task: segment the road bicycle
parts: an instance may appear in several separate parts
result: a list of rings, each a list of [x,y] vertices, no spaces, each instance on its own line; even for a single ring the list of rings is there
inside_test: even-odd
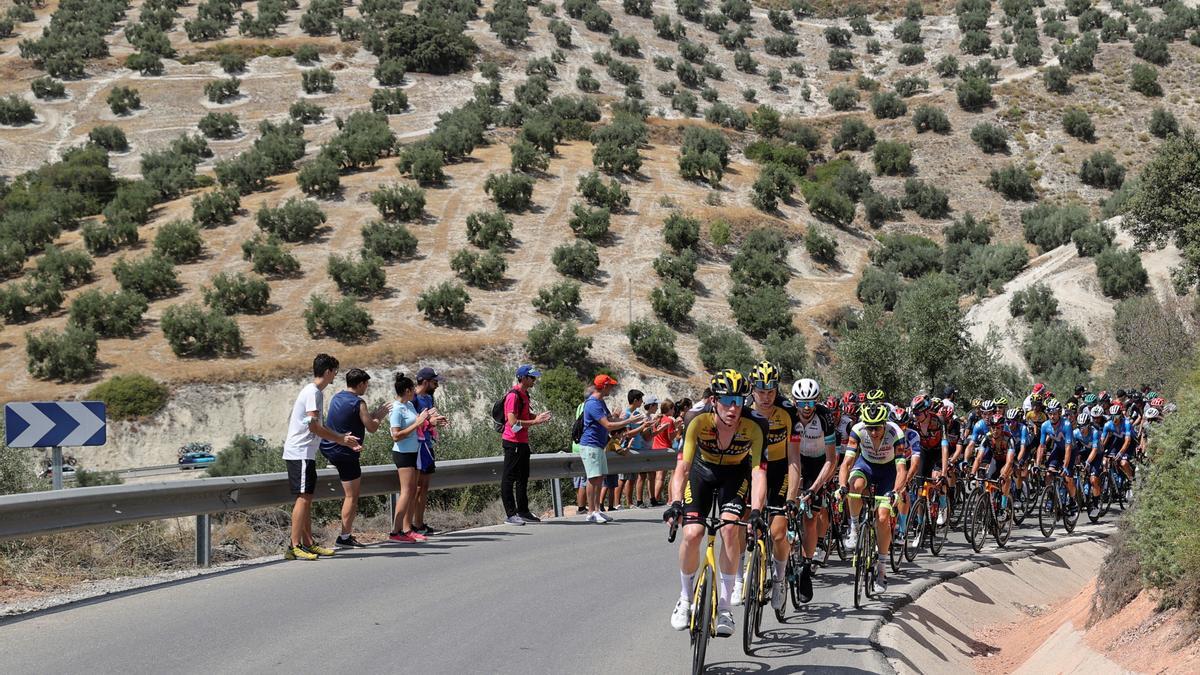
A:
[[[949,510],[948,523],[951,529],[957,528],[962,524],[965,502],[969,492],[969,483],[966,476],[966,461],[960,460],[957,464],[957,471],[952,467],[950,472],[956,474],[957,478],[947,491],[948,505]]]
[[[980,552],[988,534],[992,534],[998,546],[1003,549],[1009,540],[1013,525],[1013,510],[1003,493],[1002,479],[996,480],[983,478],[980,482],[981,486],[980,497],[975,501],[973,510],[967,517],[974,521],[972,528],[974,536],[969,542],[976,553]]]
[[[876,521],[876,510],[880,507],[887,507],[895,516],[895,508],[890,497],[875,497],[872,489],[869,485],[863,493],[850,493],[846,496],[851,499],[858,499],[864,502],[858,518],[858,533],[857,544],[853,558],[854,580],[854,605],[856,609],[861,607],[863,596],[873,600],[871,589],[876,575],[875,567],[879,559],[875,527]]]
[[[689,618],[689,637],[693,653],[692,664],[692,674],[696,675],[704,671],[706,652],[709,639],[716,636],[716,620],[718,600],[719,577],[715,551],[715,543],[718,530],[727,526],[745,526],[749,524],[741,520],[729,521],[720,518],[718,494],[714,489],[713,504],[708,516],[699,522],[706,528],[707,542],[693,588],[691,612]],[[681,517],[669,522],[668,542],[674,542]]]
[[[1069,494],[1061,470],[1049,468],[1035,467],[1034,471],[1044,475],[1043,480],[1044,486],[1039,497],[1037,508],[1038,514],[1039,528],[1044,537],[1050,537],[1053,531],[1057,521],[1061,520],[1065,529],[1068,534],[1073,533],[1078,517],[1078,508]]]
[[[912,493],[915,497],[909,513],[908,524],[904,537],[903,550],[905,560],[911,563],[927,542],[932,555],[939,555],[950,526],[948,519],[941,525],[937,525],[937,519],[942,508],[942,497],[939,490],[943,479],[920,478],[921,483]]]
[[[827,508],[829,516],[827,528],[824,537],[824,545],[817,547],[823,551],[822,558],[819,562],[822,566],[826,565],[831,551],[836,551],[840,560],[845,561],[847,557],[843,539],[848,516],[845,499],[837,497],[836,478],[832,478],[826,485],[825,489],[829,503]]]
[[[789,597],[794,610],[799,611],[804,602],[801,598],[800,581],[804,563],[804,541],[803,532],[805,519],[811,519],[813,515],[810,504],[811,500],[811,492],[787,502],[785,509],[787,520],[787,537],[790,547],[790,553],[787,561],[785,575],[783,581],[785,594]],[[782,623],[784,619],[783,609],[776,609],[776,618]],[[828,555],[828,546],[824,555]]]
[[[756,525],[751,524],[747,540],[747,550],[743,575],[743,611],[742,640],[744,652],[749,656],[755,635],[761,637],[761,625],[763,606],[769,602],[773,583],[770,565],[771,557],[768,551],[771,543],[769,532],[765,533]]]

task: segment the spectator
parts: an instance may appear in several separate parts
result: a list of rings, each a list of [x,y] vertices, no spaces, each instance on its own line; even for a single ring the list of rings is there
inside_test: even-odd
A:
[[[676,434],[677,423],[674,417],[674,402],[669,399],[664,399],[661,404],[660,413],[653,419],[651,448],[652,452],[671,452]],[[656,470],[653,475],[652,491],[650,497],[650,507],[656,507],[663,505],[664,501],[662,497],[666,476],[666,470]]]
[[[335,394],[330,401],[326,422],[329,429],[339,435],[350,434],[360,439],[378,430],[381,420],[388,416],[392,406],[390,400],[369,413],[363,397],[369,385],[370,377],[364,370],[353,368],[346,373],[346,389]],[[366,546],[353,537],[352,530],[357,510],[361,484],[361,447],[353,449],[339,442],[322,439],[319,448],[321,453],[331,465],[337,469],[343,487],[344,497],[341,513],[341,532],[336,541],[337,546],[343,548],[359,548]]]
[[[334,357],[321,353],[313,361],[313,380],[302,388],[294,404],[289,420],[287,437],[283,447],[283,458],[286,464],[291,492],[297,498],[292,513],[290,544],[284,559],[316,560],[318,556],[332,556],[336,551],[315,544],[312,534],[311,510],[316,481],[315,459],[321,439],[332,441],[356,451],[361,451],[360,439],[349,433],[336,434],[323,424],[323,391],[336,377],[340,365]]]
[[[436,409],[433,396],[439,385],[439,376],[432,368],[424,367],[417,372],[416,393],[413,401],[414,409],[419,413],[425,410],[431,410],[430,418],[417,432],[418,448],[417,481],[412,512],[413,531],[426,536],[435,534],[439,531],[427,525],[424,520],[430,482],[435,469],[435,457],[434,446],[438,437],[438,429],[445,427],[450,421]]]
[[[419,451],[417,432],[433,415],[432,408],[419,413],[415,409],[412,402],[415,397],[415,386],[414,381],[401,373],[396,373],[394,380],[396,399],[390,414],[391,435],[394,441],[392,456],[398,471],[400,488],[394,519],[393,530],[389,535],[389,540],[404,543],[415,543],[427,541],[425,535],[412,531],[412,505],[417,482],[417,462]]]
[[[530,513],[527,493],[530,462],[530,449],[528,439],[528,428],[548,422],[552,414],[546,411],[533,416],[531,409],[529,392],[542,374],[531,365],[521,365],[516,372],[516,383],[506,395],[504,404],[505,422],[502,434],[502,445],[504,453],[504,463],[501,484],[501,497],[506,513],[505,524],[521,526],[528,522],[538,523],[540,519]]]
[[[573,484],[576,490],[577,502],[577,513],[581,515],[588,513],[587,489],[588,479],[585,472],[585,475],[573,477]],[[590,397],[595,390],[594,385],[589,384],[585,389],[583,394],[584,400]],[[583,403],[581,402],[576,409],[574,419],[579,419],[583,413]],[[572,451],[575,455],[580,453],[580,443],[572,441]]]
[[[616,491],[616,504],[613,510],[619,510],[622,506],[622,500],[627,508],[632,508],[634,504],[634,488],[637,481],[637,473],[618,474],[618,485]],[[621,455],[628,454],[629,450],[639,451],[642,447],[640,434],[643,424],[630,424],[620,437]],[[620,419],[628,419],[640,413],[644,400],[644,392],[633,388],[627,394],[628,405],[623,409]]]
[[[597,523],[608,523],[612,517],[600,511],[600,485],[602,477],[607,475],[608,469],[605,449],[610,439],[610,433],[641,422],[642,418],[640,411],[635,415],[619,421],[613,419],[604,399],[618,383],[610,376],[603,374],[594,377],[595,390],[583,403],[583,431],[580,441],[580,453],[588,478],[588,503],[590,511],[587,521]]]
[[[652,422],[657,420],[659,405],[659,399],[653,395],[645,397],[643,404],[643,410],[645,422],[638,427],[638,434],[631,442],[631,447],[639,452],[646,452],[652,448],[654,429]],[[643,472],[637,474],[636,484],[634,490],[637,508],[645,508],[647,504],[643,496],[651,491],[654,472]]]

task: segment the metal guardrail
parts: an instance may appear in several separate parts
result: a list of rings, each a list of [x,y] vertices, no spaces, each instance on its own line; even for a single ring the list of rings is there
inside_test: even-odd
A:
[[[0,541],[79,529],[143,521],[197,516],[197,553],[200,564],[207,563],[209,515],[293,503],[286,473],[234,477],[206,478],[184,481],[76,488],[67,490],[0,496]],[[434,490],[500,482],[502,473],[503,456],[439,462],[431,486]],[[532,455],[530,465],[530,480],[544,480],[583,475],[584,469],[579,455],[566,453]],[[615,473],[635,473],[674,468],[676,454],[659,452],[609,456],[609,470]],[[363,467],[361,496],[394,494],[397,489],[396,469],[390,466]],[[341,499],[344,495],[335,469],[318,471],[315,499]],[[556,513],[561,513],[561,504],[556,502]]]

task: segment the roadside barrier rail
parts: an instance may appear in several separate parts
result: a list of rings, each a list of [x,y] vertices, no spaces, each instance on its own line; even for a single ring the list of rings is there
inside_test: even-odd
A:
[[[204,477],[195,480],[94,487],[0,496],[0,541],[117,524],[197,516],[197,562],[206,567],[211,561],[210,514],[247,510],[294,503],[286,473],[228,477]],[[431,489],[455,488],[500,482],[503,470],[503,456],[438,462]],[[580,456],[568,453],[533,454],[530,463],[530,480],[552,480],[556,515],[563,515],[558,479],[585,474]],[[609,453],[609,470],[613,473],[639,473],[674,468],[677,456],[671,452],[634,453],[624,456]],[[383,465],[362,468],[361,496],[394,494],[399,486],[395,467]],[[335,469],[319,470],[314,499],[341,499],[344,495]]]

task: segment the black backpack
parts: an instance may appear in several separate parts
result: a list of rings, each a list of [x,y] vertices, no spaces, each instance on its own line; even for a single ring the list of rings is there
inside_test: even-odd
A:
[[[575,419],[572,429],[571,436],[573,443],[580,443],[585,428],[584,421],[584,416],[582,408],[581,408],[579,413]]]
[[[509,394],[517,391],[516,386],[506,392],[501,398],[494,402],[491,411],[492,424],[493,428],[496,433],[502,433],[507,421],[504,410],[506,400]],[[518,400],[521,399],[520,393],[518,393]]]

